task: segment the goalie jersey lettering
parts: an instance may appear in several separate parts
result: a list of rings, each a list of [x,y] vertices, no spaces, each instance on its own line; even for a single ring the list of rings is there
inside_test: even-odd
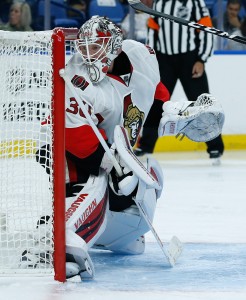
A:
[[[66,129],[76,129],[89,124],[82,112],[80,105],[82,101],[86,106],[93,120],[103,134],[105,133],[109,143],[113,144],[113,136],[115,125],[122,125],[127,129],[132,146],[134,145],[140,130],[144,122],[153,103],[156,88],[160,80],[158,64],[154,53],[152,49],[132,40],[125,40],[123,43],[123,52],[116,58],[112,74],[110,74],[98,84],[93,84],[90,80],[80,54],[75,54],[68,63],[65,71],[79,94],[80,99],[76,99],[66,88]],[[115,73],[115,65],[122,66],[124,59],[128,60],[130,68],[128,73],[122,72],[118,67]]]

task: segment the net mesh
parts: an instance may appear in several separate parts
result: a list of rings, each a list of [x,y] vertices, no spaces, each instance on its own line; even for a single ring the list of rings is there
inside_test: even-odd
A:
[[[32,272],[43,273],[52,272],[53,268],[52,256],[53,250],[53,241],[52,237],[53,227],[53,186],[52,167],[50,177],[41,165],[36,162],[36,150],[41,146],[50,142],[53,138],[52,127],[52,69],[52,31],[31,33],[25,32],[21,33],[0,31],[0,144],[0,273],[28,273]],[[41,123],[46,120],[46,116],[50,116],[45,134],[40,133]],[[50,146],[48,165],[52,166],[53,150]],[[47,216],[51,218],[38,226],[40,218]]]
[[[196,100],[194,105],[197,106],[212,106],[216,100],[212,95],[205,93],[203,94],[202,94],[196,99],[198,100]]]

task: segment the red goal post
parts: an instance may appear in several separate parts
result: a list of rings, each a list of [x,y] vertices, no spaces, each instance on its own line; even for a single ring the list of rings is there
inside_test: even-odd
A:
[[[54,275],[55,280],[65,282],[65,158],[65,85],[63,80],[59,75],[59,70],[65,67],[66,53],[73,50],[73,42],[77,34],[77,29],[64,29],[60,28],[52,31],[34,32],[14,32],[0,31],[0,189],[0,275],[5,276],[18,274],[30,276],[37,275]],[[38,150],[42,146],[49,144],[50,148],[45,148],[49,158]],[[42,133],[41,124],[45,124],[46,131]],[[39,225],[42,218],[48,220]],[[23,258],[26,252],[29,256]],[[38,162],[43,162],[45,167]]]

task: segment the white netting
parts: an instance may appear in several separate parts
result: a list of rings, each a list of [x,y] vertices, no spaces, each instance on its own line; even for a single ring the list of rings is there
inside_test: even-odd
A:
[[[41,144],[46,143],[52,139],[52,116],[50,121],[50,128],[45,135],[40,136],[40,126],[46,115],[53,116],[51,111],[52,89],[52,32],[35,32],[30,33],[8,32],[0,31],[0,273],[26,272],[24,264],[20,264],[21,256],[25,250],[36,251],[41,246],[40,253],[49,251],[51,255],[53,250],[52,234],[53,188],[52,176],[47,175],[44,168],[36,162],[35,154],[37,147]],[[28,266],[38,273],[51,272],[53,268],[52,263],[46,263],[46,258],[37,261],[36,265]],[[51,216],[51,220],[37,229],[36,225],[41,216]],[[40,244],[43,233],[43,227],[46,237]],[[52,148],[50,155],[51,159],[49,163],[52,164]]]
[[[205,93],[204,93],[200,95],[197,99],[194,104],[196,106],[201,106],[205,107],[214,105],[214,102],[217,101],[216,98],[209,94]]]

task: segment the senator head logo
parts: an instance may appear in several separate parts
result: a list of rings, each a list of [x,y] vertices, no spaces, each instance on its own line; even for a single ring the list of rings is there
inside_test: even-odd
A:
[[[133,146],[134,146],[137,140],[137,138],[139,134],[144,120],[144,116],[145,116],[144,112],[140,111],[139,108],[132,103],[131,94],[130,94],[125,97],[124,102],[124,115],[123,113],[124,121],[124,127],[128,132],[129,139],[132,147]]]

